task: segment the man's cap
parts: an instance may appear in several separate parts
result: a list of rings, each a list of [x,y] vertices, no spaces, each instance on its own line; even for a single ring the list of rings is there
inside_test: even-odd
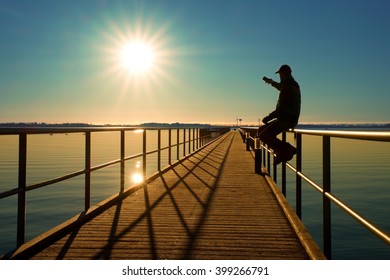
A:
[[[279,73],[291,74],[292,70],[291,70],[290,66],[286,65],[282,65],[277,72],[275,72],[276,74]]]

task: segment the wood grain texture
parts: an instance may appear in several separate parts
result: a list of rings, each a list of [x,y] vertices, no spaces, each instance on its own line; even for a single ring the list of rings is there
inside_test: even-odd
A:
[[[75,229],[32,257],[34,259],[206,259],[310,259],[263,176],[255,174],[253,156],[247,151],[238,132],[232,131],[163,174],[156,179],[85,224]]]

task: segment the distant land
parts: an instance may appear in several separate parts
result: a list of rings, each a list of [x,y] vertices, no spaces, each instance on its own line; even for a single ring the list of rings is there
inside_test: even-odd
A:
[[[45,127],[49,128],[54,127],[66,127],[70,128],[91,127],[145,127],[149,128],[158,127],[174,127],[172,128],[181,127],[192,127],[196,128],[203,127],[207,128],[210,127],[226,127],[221,125],[202,124],[194,123],[157,123],[153,122],[136,125],[111,124],[105,124],[101,125],[82,123],[55,123],[33,122],[16,122],[14,123],[10,122],[8,123],[0,123],[0,128],[21,128],[25,127],[29,128],[34,127],[41,127],[39,128]]]
[[[174,128],[187,127],[201,128],[216,127],[226,127],[226,125],[214,125],[210,124],[190,123],[161,123],[153,122],[136,125],[110,124],[99,125],[83,123],[55,123],[33,122],[9,122],[7,123],[0,123],[0,128],[11,128],[34,127],[66,127],[73,128],[88,127],[149,127],[170,127]],[[298,124],[296,128],[305,129],[330,129],[334,128],[341,129],[343,128],[348,129],[373,129],[377,128],[384,129],[390,129],[390,123],[349,123],[345,124],[341,123],[337,124],[318,124],[320,123],[313,124],[307,123],[309,124]],[[231,127],[237,127],[235,126],[228,126]]]
[[[330,128],[334,128],[343,129],[341,128],[352,129],[354,128],[359,129],[373,129],[377,128],[386,129],[390,129],[390,123],[350,123],[342,124],[344,123],[334,124],[321,124],[318,123],[314,124],[298,124],[296,128],[303,129],[316,129],[320,128],[323,129]]]

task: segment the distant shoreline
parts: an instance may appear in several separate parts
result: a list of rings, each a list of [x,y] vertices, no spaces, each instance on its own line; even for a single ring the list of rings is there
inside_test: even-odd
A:
[[[226,127],[226,125],[217,125],[194,123],[146,123],[134,125],[120,124],[107,124],[99,125],[95,124],[79,123],[50,123],[28,122],[17,122],[13,123],[0,123],[0,128],[35,128],[33,127],[40,128],[59,128],[57,127],[66,128],[81,128],[86,127],[84,128],[93,127],[138,127],[143,128],[148,127],[146,128],[157,127],[187,127],[185,128],[192,127],[197,128],[202,127],[200,128],[219,127]]]
[[[355,128],[364,128],[368,129],[379,128],[389,128],[390,130],[390,123],[385,123],[381,124],[377,123],[370,124],[370,123],[365,124],[359,123],[355,123],[342,124],[344,123],[336,124],[328,124],[324,123],[326,124],[298,124],[296,128],[303,129],[307,129],[326,128],[344,128],[348,129]]]
[[[187,127],[201,128],[218,127],[237,127],[234,125],[218,125],[195,123],[156,123],[154,122],[135,125],[111,124],[98,125],[94,124],[80,123],[53,123],[31,122],[10,122],[6,123],[0,123],[0,128],[18,128],[29,127],[27,128],[36,127],[45,127],[49,128],[54,127],[76,128],[85,127]],[[312,124],[309,123],[305,124],[298,124],[296,128],[302,129],[333,128],[342,128],[349,129],[353,128],[356,129],[360,128],[364,129],[385,128],[390,128],[390,123],[348,123],[330,124],[324,123],[322,124],[318,123]]]

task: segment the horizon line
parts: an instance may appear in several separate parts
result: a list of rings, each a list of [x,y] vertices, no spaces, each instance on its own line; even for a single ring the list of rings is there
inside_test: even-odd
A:
[[[214,126],[228,126],[232,127],[243,126],[259,126],[259,123],[253,122],[249,122],[246,124],[237,125],[237,123],[233,122],[217,122],[213,123],[191,122],[148,122],[136,124],[119,124],[111,123],[99,124],[79,122],[66,122],[58,123],[36,122],[0,122],[0,127],[13,126],[11,125],[21,126],[25,125],[26,126],[134,126],[134,127],[155,125],[159,126],[164,125],[169,126],[180,125],[178,126],[189,125]],[[343,126],[347,125],[356,126],[383,126],[390,125],[390,121],[388,122],[320,122],[306,122],[298,123],[297,126]]]

